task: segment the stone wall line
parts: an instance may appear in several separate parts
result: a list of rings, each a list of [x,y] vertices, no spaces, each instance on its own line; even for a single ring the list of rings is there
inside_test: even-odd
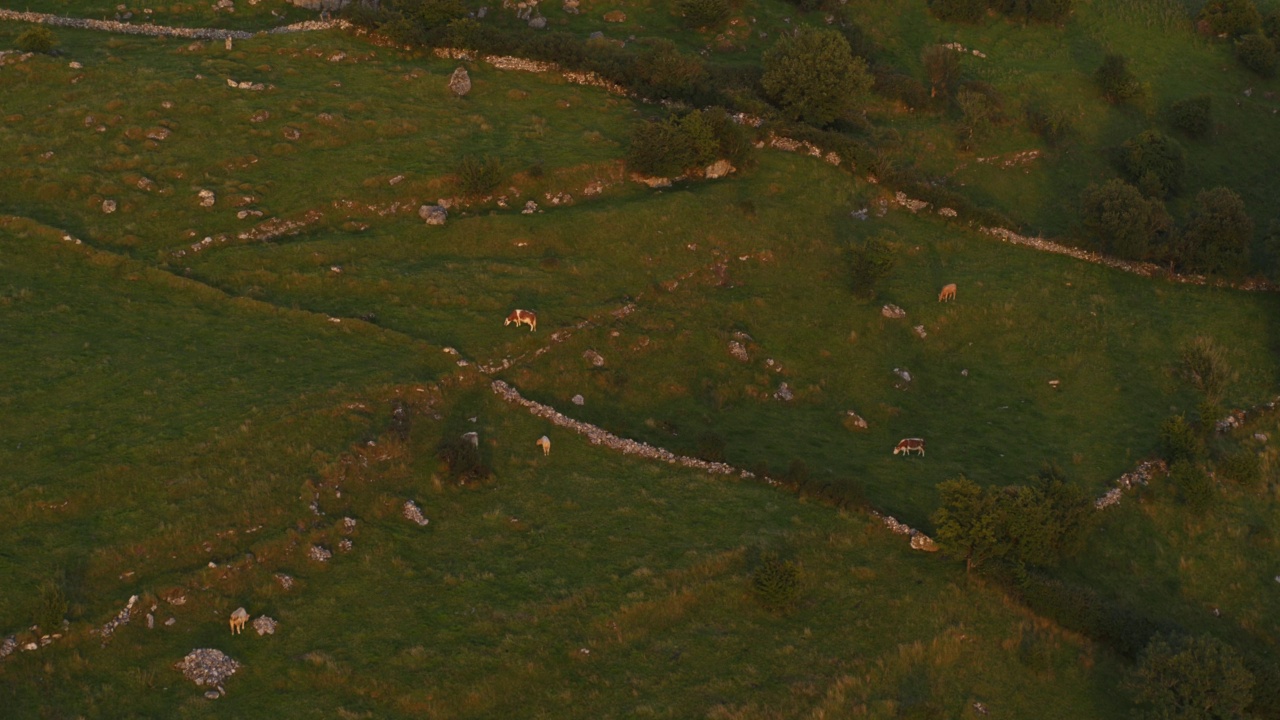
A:
[[[0,9],[0,20],[6,20],[102,31],[114,33],[162,37],[178,37],[208,40],[233,39],[249,39],[260,33],[214,28],[188,28],[69,17],[45,13],[28,12]],[[277,34],[351,28],[351,24],[343,19],[305,21],[260,31],[267,34]]]

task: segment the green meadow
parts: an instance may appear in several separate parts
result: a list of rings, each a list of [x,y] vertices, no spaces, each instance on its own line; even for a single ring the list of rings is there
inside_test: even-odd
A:
[[[1193,338],[1211,338],[1230,371],[1215,413],[1272,401],[1280,368],[1275,295],[1150,278],[998,241],[969,218],[908,212],[870,170],[761,147],[722,180],[685,179],[658,190],[630,181],[625,162],[634,129],[670,109],[544,73],[507,71],[336,29],[211,43],[53,28],[61,55],[3,56],[0,77],[0,477],[0,635],[19,644],[0,664],[0,715],[16,717],[797,718],[1130,717],[1134,657],[946,553],[915,552],[872,512],[889,514],[931,535],[941,482],[962,475],[987,488],[1026,483],[1048,463],[1094,498],[1141,461],[1168,453],[1160,428],[1172,414],[1212,424],[1179,359]],[[1182,223],[1198,190],[1225,185],[1240,193],[1255,225],[1251,276],[1268,271],[1280,134],[1275,81],[1247,74],[1224,41],[1195,33],[1196,2],[1079,0],[1064,25],[1017,24],[992,14],[973,26],[938,21],[921,2],[888,0],[808,10],[780,2],[732,2],[721,26],[689,29],[672,4],[641,1],[541,7],[551,31],[619,39],[634,49],[664,37],[689,56],[750,75],[770,46],[797,25],[856,21],[878,64],[927,83],[922,56],[932,44],[962,43],[961,78],[985,83],[1003,99],[992,131],[965,145],[956,106],[916,108],[873,93],[862,121],[836,129],[891,167],[1008,218],[1018,231],[1092,248],[1080,218],[1080,191],[1117,175],[1115,147],[1148,127],[1171,133],[1168,105],[1191,95],[1211,95],[1214,127],[1204,140],[1185,139],[1187,186],[1167,207]],[[1227,641],[1254,669],[1278,666],[1276,414],[1261,411],[1229,434],[1203,430],[1213,501],[1197,511],[1170,478],[1158,478],[1102,512],[1079,553],[1043,574],[1155,625]],[[492,380],[611,433],[755,473],[720,476],[618,453],[496,397]],[[232,13],[195,3],[124,10],[159,24],[257,30],[316,16],[286,3],[243,1]],[[193,648],[218,648],[242,664],[214,700],[173,667]],[[1107,105],[1090,78],[1106,52],[1125,52],[1145,92],[1126,106]],[[854,254],[872,240],[889,249],[894,265],[869,295],[854,292]],[[1048,104],[1071,117],[1071,132],[1050,145],[1027,129],[1026,110]],[[466,194],[463,159],[496,158],[503,177],[489,193]],[[115,4],[36,0],[18,9],[110,20]],[[226,621],[236,607],[280,621],[273,635],[231,634]],[[1258,459],[1252,483],[1234,482],[1223,468],[1232,453]],[[485,21],[507,32],[535,32],[496,4]],[[502,324],[514,307],[538,312],[537,332]],[[473,90],[457,98],[446,85],[457,66],[468,68]],[[449,204],[445,226],[424,225],[419,206]],[[925,456],[893,456],[895,442],[926,438]],[[474,474],[451,464],[474,431]],[[791,574],[774,600],[761,579],[780,567]],[[30,26],[2,23],[0,50]],[[135,595],[130,622],[101,633]],[[430,523],[406,520],[404,503],[418,504]],[[959,286],[954,302],[937,301],[946,283]],[[762,145],[775,124],[748,133]]]

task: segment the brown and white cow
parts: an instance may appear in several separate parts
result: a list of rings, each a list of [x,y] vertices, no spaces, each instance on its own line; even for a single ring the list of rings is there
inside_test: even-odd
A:
[[[504,326],[515,323],[518,328],[522,324],[526,324],[530,327],[531,331],[535,331],[537,323],[537,316],[535,312],[521,309],[515,309],[507,317],[504,323]]]
[[[900,441],[893,450],[894,455],[902,454],[906,455],[912,452],[918,452],[922,457],[925,452],[925,443],[924,439],[918,438],[905,438]]]
[[[939,302],[944,302],[950,300],[954,300],[957,292],[957,287],[955,283],[951,283],[944,286],[941,290],[939,296]]]

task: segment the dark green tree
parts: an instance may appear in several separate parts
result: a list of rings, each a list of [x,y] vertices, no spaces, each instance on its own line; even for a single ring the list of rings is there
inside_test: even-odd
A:
[[[1234,38],[1243,35],[1260,26],[1262,18],[1255,4],[1250,0],[1207,0],[1197,17],[1198,22],[1203,31],[1216,35],[1224,35]]]
[[[1120,104],[1137,97],[1142,94],[1142,86],[1136,76],[1129,70],[1127,58],[1120,54],[1109,54],[1104,57],[1103,62],[1095,72],[1094,79],[1106,99],[1113,104]]]
[[[889,244],[880,238],[869,238],[861,242],[854,244],[850,251],[851,260],[850,267],[850,279],[853,292],[857,297],[870,298],[875,296],[877,284],[891,273],[896,262],[896,258]]]
[[[1150,642],[1141,656],[1137,670],[1128,684],[1134,700],[1139,706],[1139,716],[1149,720],[1240,720],[1251,702],[1254,678],[1234,649],[1210,635],[1191,638],[1176,638],[1158,637]]]
[[[1185,153],[1180,145],[1172,138],[1156,130],[1147,130],[1125,142],[1120,155],[1122,169],[1127,179],[1150,197],[1164,198],[1179,192],[1182,188],[1186,171]]]
[[[931,518],[936,530],[936,538],[943,551],[953,557],[965,559],[967,573],[988,560],[1002,556],[1006,548],[1001,543],[1001,519],[997,514],[997,504],[994,496],[967,478],[962,476],[938,484],[941,505]]]
[[[1100,185],[1091,185],[1081,194],[1083,224],[1099,242],[1104,252],[1119,257],[1136,260],[1147,260],[1157,253],[1157,245],[1171,233],[1173,224],[1161,201],[1147,198],[1135,187],[1116,178]]]
[[[931,14],[941,20],[952,22],[977,23],[983,19],[986,13],[988,5],[987,0],[929,0],[928,5]]]
[[[1182,258],[1188,267],[1199,272],[1237,274],[1246,270],[1253,233],[1253,222],[1247,213],[1243,201],[1236,193],[1224,186],[1198,192],[1193,210],[1182,235]]]
[[[874,82],[865,61],[853,55],[847,40],[836,30],[800,27],[793,36],[785,37],[764,54],[764,72],[761,82],[768,97],[780,107],[786,116],[819,126],[826,126],[839,119],[853,117]]]
[[[18,49],[24,52],[29,52],[47,54],[52,52],[58,43],[56,36],[50,29],[42,25],[37,25],[27,29],[16,38],[15,43]]]
[[[1237,40],[1235,49],[1237,58],[1244,66],[1258,75],[1265,78],[1275,77],[1277,62],[1277,50],[1273,40],[1260,32],[1247,34]]]
[[[1207,136],[1212,127],[1212,106],[1211,95],[1201,95],[1174,102],[1170,107],[1170,121],[1174,127],[1189,137],[1198,139]]]

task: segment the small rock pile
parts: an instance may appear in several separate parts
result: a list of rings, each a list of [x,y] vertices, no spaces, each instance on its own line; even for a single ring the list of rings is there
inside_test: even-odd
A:
[[[1156,476],[1166,474],[1168,470],[1167,464],[1162,460],[1148,460],[1140,463],[1134,470],[1119,477],[1116,481],[1116,486],[1095,501],[1095,509],[1100,510],[1119,504],[1122,498],[1123,491],[1146,485]]]
[[[875,511],[871,511],[872,515],[880,518],[887,529],[896,534],[909,536],[912,549],[934,552],[939,549],[935,542],[928,536],[888,515],[881,515]]]
[[[605,359],[596,351],[589,349],[583,353],[584,359],[588,360],[593,367],[602,367],[605,363]]]
[[[114,618],[106,623],[98,632],[104,638],[108,637],[119,627],[129,622],[131,618],[131,611],[138,599],[138,595],[132,595],[126,605]]]
[[[403,516],[407,519],[421,526],[425,526],[429,524],[429,519],[425,517],[420,507],[411,500],[406,500],[403,506]]]
[[[255,619],[252,624],[256,632],[261,636],[274,633],[279,622],[268,616],[263,615]]]
[[[329,550],[319,545],[312,545],[308,552],[308,557],[312,560],[319,562],[327,562],[332,556],[332,552]]]
[[[201,686],[220,687],[223,681],[235,673],[241,664],[217,649],[201,648],[192,651],[178,663],[174,667],[182,672],[184,676]]]
[[[460,97],[464,96],[469,93],[472,88],[472,84],[466,69],[460,65],[452,74],[448,82],[448,88],[456,95]]]
[[[420,207],[418,212],[419,216],[427,225],[436,226],[444,225],[446,223],[448,214],[446,209],[440,205],[424,205]]]
[[[745,347],[739,342],[735,340],[729,342],[729,352],[735,359],[741,362],[748,362],[750,359],[749,355]]]
[[[294,586],[295,580],[290,576],[283,573],[275,573],[274,578],[284,591],[288,591]]]
[[[906,317],[906,311],[894,304],[887,304],[882,307],[881,312],[882,316],[891,319],[900,319]]]
[[[15,636],[9,636],[0,641],[0,659],[2,659],[13,653],[17,649],[18,644]]]

